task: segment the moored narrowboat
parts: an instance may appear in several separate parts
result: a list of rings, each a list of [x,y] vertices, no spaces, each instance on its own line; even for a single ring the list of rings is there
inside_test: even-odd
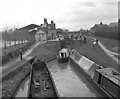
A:
[[[59,63],[60,62],[68,62],[69,58],[69,49],[68,48],[64,48],[60,50],[57,57]]]
[[[120,89],[120,74],[115,70],[111,68],[105,68],[101,69],[96,69],[95,72],[93,79],[97,84],[100,88],[101,88],[108,94],[110,95],[108,96],[115,98],[115,99],[119,99],[120,97],[120,93],[119,95]]]
[[[50,74],[45,62],[44,61],[36,60],[38,61],[34,61],[32,64],[32,67],[30,75],[30,81],[28,94],[28,98],[48,98],[57,99],[57,97],[54,87],[53,82],[51,78]]]

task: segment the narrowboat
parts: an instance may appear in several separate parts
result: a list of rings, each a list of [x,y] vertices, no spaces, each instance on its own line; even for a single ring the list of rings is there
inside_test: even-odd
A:
[[[48,69],[45,62],[40,60],[37,60],[33,62],[31,67],[30,80],[28,92],[28,98],[46,98],[57,99],[57,95],[55,91],[53,83]]]
[[[60,62],[68,62],[69,58],[69,49],[68,48],[64,48],[60,50],[57,57],[59,63]]]
[[[115,70],[111,68],[105,68],[101,69],[96,69],[95,71],[95,75],[94,73],[93,79],[102,90],[111,97],[116,99],[120,99],[120,92],[119,94],[120,90],[120,74]]]

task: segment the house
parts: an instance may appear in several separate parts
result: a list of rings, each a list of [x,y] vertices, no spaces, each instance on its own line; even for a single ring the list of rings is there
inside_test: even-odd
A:
[[[47,39],[47,33],[41,29],[40,30],[36,32],[35,37],[36,41],[46,41]]]
[[[56,27],[54,22],[52,20],[50,24],[48,24],[48,27],[49,33],[47,34],[51,34],[49,35],[51,39],[55,39],[57,37],[56,32]]]
[[[93,32],[93,35],[96,36],[98,36],[106,38],[114,39],[119,40],[120,38],[118,38],[118,23],[116,22],[108,24],[110,25],[104,24],[102,24],[102,22],[99,24],[95,24],[90,30],[94,31]]]
[[[112,27],[118,27],[118,22],[114,22],[112,23],[111,23],[107,26]]]
[[[101,32],[101,29],[106,28],[109,26],[107,24],[103,24],[101,21],[100,24],[96,24],[91,28],[90,29],[91,31],[96,32]]]
[[[46,18],[44,18],[44,24],[41,24],[39,29],[38,27],[38,30],[42,28],[44,28],[45,31],[47,35],[47,39],[55,39],[57,37],[56,32],[56,26],[54,22],[52,20],[50,24],[49,25]]]
[[[52,20],[50,24],[49,25],[46,18],[44,18],[44,23],[42,24],[38,27],[37,26],[37,31],[35,35],[36,42],[37,41],[44,41],[50,39],[55,39],[57,37],[56,32],[56,27],[54,22]]]

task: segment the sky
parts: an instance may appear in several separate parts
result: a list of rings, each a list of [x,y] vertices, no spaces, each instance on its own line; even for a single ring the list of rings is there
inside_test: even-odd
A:
[[[48,22],[49,24],[52,19],[56,24],[56,28],[60,28],[72,30],[80,30],[81,28],[86,29],[90,29],[94,24],[98,24],[101,22],[108,24],[112,22],[117,22],[118,18],[118,1],[120,0],[0,0],[0,30],[4,30],[6,28],[12,28],[17,27],[17,28],[25,26],[31,24],[35,24],[39,25],[43,23],[43,19],[46,18],[48,19]]]

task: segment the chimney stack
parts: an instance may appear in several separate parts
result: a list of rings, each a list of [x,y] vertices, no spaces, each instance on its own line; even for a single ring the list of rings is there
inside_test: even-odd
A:
[[[51,24],[54,24],[54,22],[55,21],[51,20]]]
[[[44,23],[48,25],[47,19],[45,17],[44,19]]]

